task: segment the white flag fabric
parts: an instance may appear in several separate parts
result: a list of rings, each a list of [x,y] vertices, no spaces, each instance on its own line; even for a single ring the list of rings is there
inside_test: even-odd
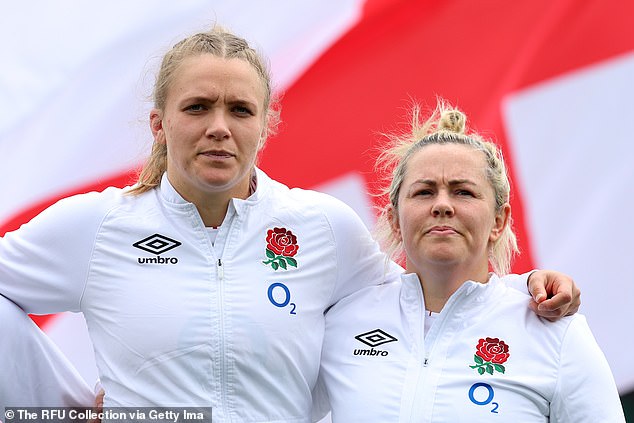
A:
[[[621,393],[634,390],[634,337],[630,326],[634,320],[634,279],[628,266],[634,257],[634,230],[628,216],[634,208],[634,138],[632,134],[634,86],[634,3],[614,0],[534,0],[474,2],[470,0],[340,0],[202,1],[149,0],[96,2],[61,0],[54,2],[12,2],[0,15],[0,181],[0,234],[10,231],[59,198],[112,184],[126,186],[149,150],[151,136],[147,122],[153,73],[162,54],[178,39],[194,31],[208,29],[216,22],[247,38],[269,58],[277,90],[283,94],[280,134],[268,141],[260,166],[273,177],[289,185],[324,190],[350,203],[369,226],[374,222],[372,193],[378,180],[373,171],[373,153],[383,140],[377,134],[399,128],[413,99],[433,107],[438,94],[464,110],[477,130],[491,135],[502,145],[511,167],[513,182],[513,209],[523,254],[513,268],[517,273],[532,268],[552,268],[571,274],[582,289],[582,310],[610,364]],[[91,348],[81,316],[66,314],[35,319],[69,356],[90,384],[96,377]]]

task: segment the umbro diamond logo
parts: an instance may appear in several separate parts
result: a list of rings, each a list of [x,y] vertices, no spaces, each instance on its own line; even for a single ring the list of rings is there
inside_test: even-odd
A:
[[[181,242],[172,239],[163,235],[158,234],[154,234],[133,244],[133,246],[140,249],[151,253],[157,255],[162,254],[168,251],[181,245]]]
[[[131,245],[137,248],[156,255],[156,257],[140,257],[136,260],[141,264],[177,264],[179,260],[175,257],[161,257],[160,255],[181,245],[181,242],[175,240],[160,234],[154,234]]]
[[[391,335],[380,329],[376,329],[371,331],[357,335],[355,338],[361,342],[371,347],[377,347],[377,346],[391,342],[397,341],[397,339]]]
[[[361,349],[357,348],[353,350],[353,355],[362,356],[379,356],[383,357],[389,355],[389,351],[375,349],[375,347],[398,340],[398,339],[382,330],[377,328],[377,329],[355,336],[355,339],[371,347],[370,349]]]

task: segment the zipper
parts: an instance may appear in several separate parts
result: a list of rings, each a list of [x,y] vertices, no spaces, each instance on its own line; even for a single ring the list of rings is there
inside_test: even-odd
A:
[[[424,348],[422,352],[422,368],[418,376],[418,386],[415,390],[417,397],[426,399],[415,404],[413,408],[417,414],[427,421],[431,419],[433,415],[433,401],[426,398],[432,398],[438,387],[438,376],[432,380],[431,357],[437,358],[438,355],[437,350],[439,348],[438,344],[442,344],[445,328],[451,320],[455,308],[459,307],[463,300],[462,295],[462,288],[459,288],[444,306],[440,314],[436,319],[433,326],[425,337],[423,333],[423,342]],[[424,309],[420,312],[425,313]],[[457,291],[461,293],[456,295]],[[421,329],[424,334],[424,328]],[[422,296],[422,289],[420,293]],[[440,358],[442,363],[442,356]]]
[[[213,254],[217,258],[216,267],[218,286],[218,299],[217,310],[219,311],[220,329],[221,357],[219,358],[220,362],[221,379],[221,393],[222,409],[225,416],[228,420],[232,411],[229,402],[228,386],[229,382],[228,369],[230,365],[227,350],[226,322],[230,320],[225,314],[224,306],[225,290],[224,264],[222,258],[227,247],[231,244],[234,228],[240,223],[237,215],[233,214],[230,217],[230,222],[223,222],[223,224],[230,223],[223,229],[227,231],[222,248],[217,249],[212,246]],[[227,211],[227,215],[233,212]]]
[[[220,334],[221,352],[220,356],[221,374],[221,385],[222,407],[227,414],[227,386],[228,382],[227,371],[227,364],[226,360],[227,354],[224,328],[225,330],[225,319],[223,306],[224,290],[224,270],[221,258],[218,258],[217,263],[218,291],[219,292],[218,299],[218,306],[220,321]]]
[[[220,258],[218,260],[217,266],[218,264],[218,272],[219,282],[223,282],[224,278],[224,271],[222,266],[222,262]]]
[[[458,289],[445,305],[436,320],[428,335],[432,335],[434,337],[427,337],[424,339],[425,351],[424,355],[423,366],[426,367],[429,365],[430,357],[436,346],[437,342],[439,342],[438,338],[443,335],[445,326],[446,326],[448,321],[452,319],[453,309],[456,308],[463,300],[463,295],[461,293],[456,296],[457,292],[462,292],[463,287]]]

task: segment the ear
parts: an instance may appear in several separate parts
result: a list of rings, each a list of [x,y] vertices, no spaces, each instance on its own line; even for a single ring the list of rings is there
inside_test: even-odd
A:
[[[400,222],[398,216],[398,211],[394,206],[390,204],[387,209],[387,218],[389,222],[392,233],[394,237],[398,242],[402,242],[402,235],[400,226]]]
[[[505,203],[502,207],[496,214],[494,220],[494,224],[490,234],[489,241],[492,243],[498,240],[502,234],[504,230],[509,223],[511,212],[511,208],[509,203]]]
[[[155,142],[162,144],[166,144],[166,140],[164,131],[163,126],[162,111],[158,109],[152,109],[150,113],[150,126]]]

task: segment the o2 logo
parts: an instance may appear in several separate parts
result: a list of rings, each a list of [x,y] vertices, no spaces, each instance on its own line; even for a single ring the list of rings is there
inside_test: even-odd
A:
[[[276,282],[270,285],[268,289],[268,298],[271,303],[275,306],[281,308],[285,307],[290,306],[289,314],[296,315],[295,308],[296,310],[296,304],[291,302],[291,296],[289,288],[283,283]]]
[[[492,387],[488,384],[479,382],[472,385],[470,389],[468,394],[469,398],[474,404],[482,406],[490,404],[494,407],[490,410],[492,414],[493,413],[497,414],[499,405],[497,402],[492,402],[494,397],[494,391]]]

